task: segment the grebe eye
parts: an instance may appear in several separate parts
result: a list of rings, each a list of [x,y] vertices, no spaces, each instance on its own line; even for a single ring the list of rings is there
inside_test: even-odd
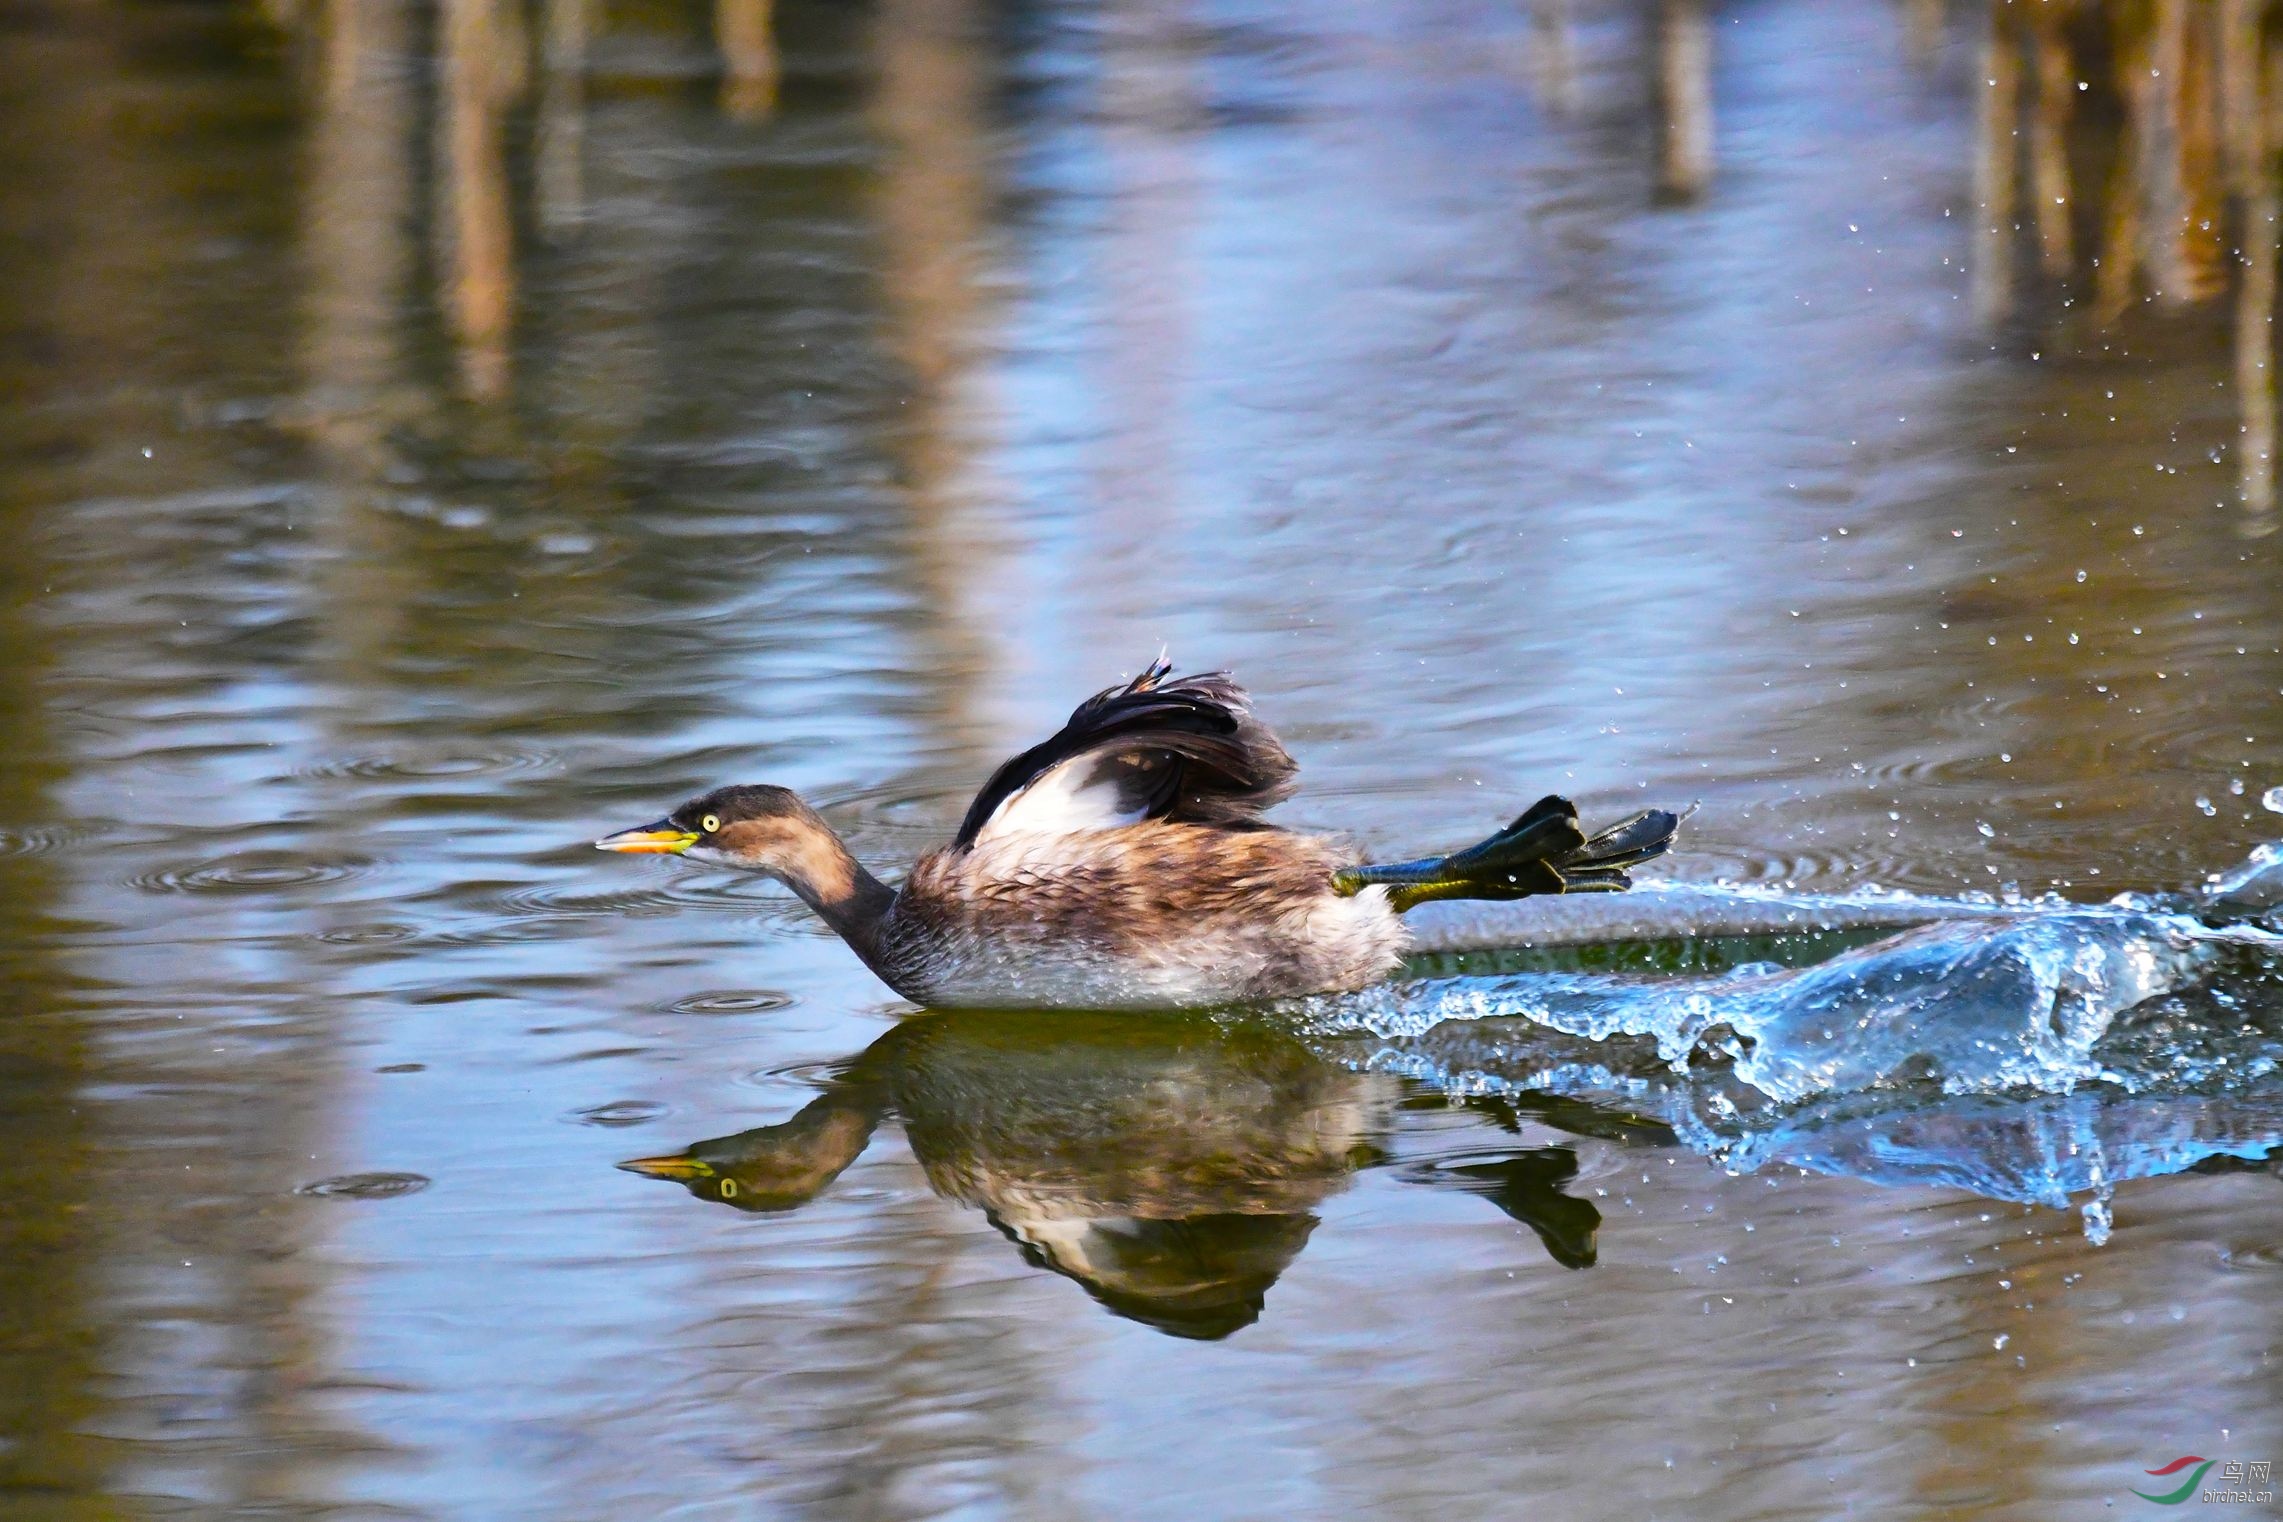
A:
[[[734,1179],[725,1178],[719,1181],[718,1190],[720,1197],[725,1200],[734,1199],[739,1191],[739,1186]]]
[[[701,821],[701,833],[708,834],[716,832],[721,824],[717,815],[708,814]]]

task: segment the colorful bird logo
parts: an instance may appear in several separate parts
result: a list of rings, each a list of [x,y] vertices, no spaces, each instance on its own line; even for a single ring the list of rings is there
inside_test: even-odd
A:
[[[2165,1494],[2152,1494],[2134,1490],[2135,1495],[2154,1503],[2167,1506],[2182,1504],[2196,1491],[2204,1475],[2215,1461],[2191,1455],[2177,1459],[2161,1468],[2143,1471],[2154,1478],[2172,1475],[2192,1465],[2197,1466],[2192,1474],[2177,1489]]]

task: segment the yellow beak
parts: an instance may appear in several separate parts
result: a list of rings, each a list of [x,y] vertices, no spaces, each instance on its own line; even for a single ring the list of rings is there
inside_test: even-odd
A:
[[[617,1163],[616,1168],[652,1178],[685,1182],[713,1176],[714,1170],[710,1165],[684,1154],[635,1159]]]
[[[650,825],[605,836],[594,843],[597,849],[624,853],[645,854],[681,854],[700,838],[699,833],[682,829],[665,818]]]

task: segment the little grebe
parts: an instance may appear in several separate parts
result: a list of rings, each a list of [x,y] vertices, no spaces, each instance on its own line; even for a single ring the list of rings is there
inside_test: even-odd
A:
[[[1333,842],[1266,824],[1259,816],[1294,790],[1297,766],[1225,672],[1176,677],[1162,658],[1131,682],[1088,698],[1059,733],[1001,765],[976,796],[950,845],[922,856],[896,889],[867,872],[814,810],[781,786],[730,786],[691,800],[657,823],[597,840],[600,850],[667,854],[764,873],[791,887],[899,995],[930,1007],[1182,1007],[1359,988],[1393,972],[1408,941],[1401,914],[1436,898],[1501,899],[1629,888],[1627,869],[1667,852],[1681,816],[1649,809],[1587,838],[1568,800],[1549,795],[1481,844],[1446,856],[1390,865],[1360,864]]]

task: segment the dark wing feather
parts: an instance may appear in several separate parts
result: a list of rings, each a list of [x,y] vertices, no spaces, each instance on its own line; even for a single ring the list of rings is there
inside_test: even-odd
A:
[[[1162,657],[1127,685],[1105,689],[1079,705],[1061,732],[1002,764],[981,789],[961,823],[955,844],[969,846],[1010,802],[1020,809],[1023,793],[1047,783],[1063,801],[1081,797],[1103,827],[1147,818],[1242,827],[1292,792],[1297,767],[1274,735],[1252,715],[1245,692],[1223,671],[1169,678],[1170,666]]]

